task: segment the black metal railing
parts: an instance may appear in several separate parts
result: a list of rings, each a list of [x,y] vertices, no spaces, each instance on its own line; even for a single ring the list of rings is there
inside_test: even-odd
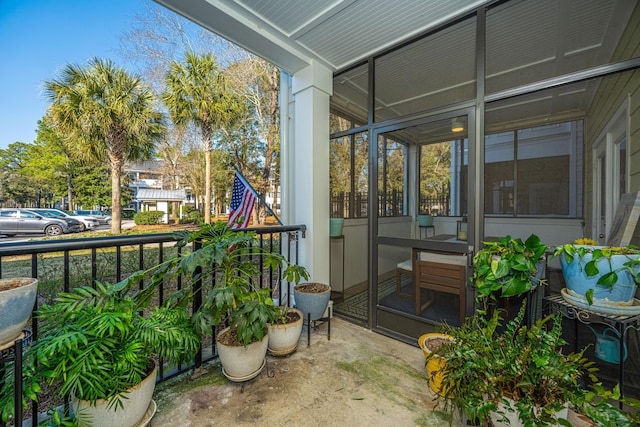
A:
[[[0,245],[0,278],[13,277],[33,277],[39,280],[36,307],[52,301],[59,291],[67,292],[76,287],[87,285],[94,285],[96,281],[116,283],[138,270],[145,270],[185,251],[194,250],[198,247],[179,248],[175,245],[176,241],[172,233],[102,237],[47,241],[6,243]],[[256,232],[258,245],[270,252],[278,252],[290,262],[298,264],[298,239],[305,236],[305,225],[295,225],[248,229]],[[184,366],[171,367],[166,373],[163,364],[159,364],[158,382],[169,379],[216,357],[215,341],[206,335],[202,346],[192,362]],[[262,287],[272,289],[281,305],[290,305],[289,294],[287,291],[287,301],[283,301],[283,283],[278,282],[281,275],[271,269],[262,268],[260,282]],[[183,277],[178,277],[159,286],[155,302],[161,306],[171,291],[182,289]],[[193,281],[194,297],[191,306],[194,313],[200,307],[203,292],[209,284]],[[39,414],[51,408],[39,408],[38,402],[31,402],[31,417],[33,426],[37,426]],[[38,329],[37,318],[32,318],[28,326],[33,339],[37,341]],[[23,414],[21,408],[16,407],[15,425],[22,425]],[[17,384],[14,391],[18,397],[21,393],[22,384]],[[260,265],[264,265],[261,259],[255,259]],[[146,283],[140,283],[141,289]],[[0,365],[0,372],[5,367]]]

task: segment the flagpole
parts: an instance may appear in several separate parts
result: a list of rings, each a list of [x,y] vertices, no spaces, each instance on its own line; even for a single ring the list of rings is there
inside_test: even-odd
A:
[[[231,165],[235,170],[243,179],[250,188],[254,193],[255,194],[257,199],[261,201],[268,210],[273,217],[277,220],[278,224],[282,226],[283,224],[280,219],[275,213],[263,199],[260,195],[253,187],[250,183],[233,163]]]

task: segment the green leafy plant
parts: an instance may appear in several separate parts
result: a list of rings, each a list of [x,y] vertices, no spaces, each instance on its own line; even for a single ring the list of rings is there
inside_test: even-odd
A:
[[[622,398],[618,384],[610,390],[604,388],[601,383],[593,383],[585,394],[579,399],[573,400],[577,411],[585,415],[602,427],[631,427],[640,425],[640,400],[632,398]],[[612,402],[621,402],[632,410],[626,410],[622,409],[617,405],[612,404]]]
[[[586,273],[587,277],[593,277],[598,276],[597,285],[608,287],[613,287],[618,281],[620,271],[629,271],[636,285],[640,287],[640,262],[637,256],[640,252],[640,249],[632,245],[624,247],[608,247],[589,245],[581,245],[574,242],[559,246],[554,250],[553,257],[563,256],[569,265],[576,259],[579,261],[579,265],[582,271]],[[613,268],[611,258],[618,255],[626,256],[627,260],[623,265],[618,268]],[[593,304],[594,289],[593,288],[586,291],[585,297],[590,305]],[[601,273],[598,264],[601,260],[606,260],[609,267],[607,272]],[[590,260],[586,262],[585,257],[590,254]]]
[[[308,274],[303,267],[290,263],[285,256],[261,246],[255,231],[234,231],[225,222],[219,221],[214,224],[203,224],[198,231],[181,231],[175,233],[179,247],[194,243],[200,246],[197,250],[172,259],[151,269],[153,273],[153,281],[160,282],[171,276],[179,274],[198,283],[213,283],[210,288],[205,289],[201,307],[193,316],[197,329],[204,333],[211,333],[211,327],[223,324],[229,325],[233,334],[245,346],[254,341],[262,339],[268,332],[267,324],[276,321],[281,310],[274,306],[271,289],[262,285],[265,272],[272,272],[273,279],[278,282],[283,279],[291,283],[297,283],[303,279],[308,279]],[[186,285],[182,292],[187,294],[194,287]]]
[[[143,272],[139,272],[115,285],[97,282],[95,289],[88,286],[80,287],[69,293],[60,293],[52,305],[44,305],[36,312],[40,329],[38,340],[28,348],[25,357],[27,363],[24,372],[24,395],[35,401],[42,381],[55,385],[60,396],[73,396],[93,403],[99,399],[109,400],[109,405],[121,407],[127,389],[141,382],[152,370],[155,359],[161,358],[173,363],[186,363],[191,360],[200,346],[202,336],[195,332],[189,313],[180,300],[150,309],[155,286],[148,286],[142,290],[134,292]],[[0,400],[3,421],[7,422],[13,411],[13,394],[9,389],[14,386],[5,382]]]
[[[463,412],[471,419],[485,420],[489,418],[489,413],[497,410],[497,403],[505,402],[505,396],[517,402],[510,410],[517,412],[525,425],[546,425],[564,421],[556,419],[555,413],[581,393],[580,379],[594,371],[593,364],[583,357],[583,351],[564,355],[561,348],[567,343],[561,337],[561,319],[560,315],[544,317],[530,327],[522,325],[526,307],[526,303],[514,319],[506,323],[503,333],[499,333],[503,321],[502,310],[496,309],[489,315],[484,308],[467,319],[460,328],[445,326],[445,332],[453,337],[455,344],[446,344],[428,356],[427,360],[434,355],[446,356],[447,362],[441,371],[444,389],[445,407]]]
[[[133,217],[134,221],[136,225],[153,225],[160,224],[160,222],[165,213],[162,211],[140,211],[142,212],[135,213]]]
[[[507,297],[521,295],[527,292],[537,283],[541,280],[535,278],[539,268],[538,263],[544,260],[544,256],[548,247],[541,242],[538,236],[532,234],[525,242],[520,239],[513,239],[509,236],[503,237],[497,242],[483,242],[483,248],[476,253],[473,260],[474,266],[472,281],[472,286],[476,287],[480,296],[497,295]]]

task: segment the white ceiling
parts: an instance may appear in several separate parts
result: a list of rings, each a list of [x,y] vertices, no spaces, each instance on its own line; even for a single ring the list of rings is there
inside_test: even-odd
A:
[[[486,0],[153,0],[293,74],[315,60],[335,71],[340,70],[447,22],[468,15],[478,7],[494,3]],[[638,0],[514,0],[489,9],[487,13],[486,93],[492,93],[544,79],[608,63]],[[436,106],[473,98],[475,93],[475,23],[473,18],[376,60],[376,120],[382,120],[432,108]],[[519,109],[528,117],[543,120],[553,117],[580,117],[588,107],[599,82],[592,81],[552,90],[507,103],[487,106],[487,120],[503,123],[520,121]],[[363,67],[339,76],[334,88],[332,106],[352,113],[354,117],[366,121],[367,69]]]
[[[488,1],[484,0],[275,0],[153,0],[277,65],[290,73],[298,71],[313,60],[319,61],[334,71],[341,69],[368,56],[470,11]]]

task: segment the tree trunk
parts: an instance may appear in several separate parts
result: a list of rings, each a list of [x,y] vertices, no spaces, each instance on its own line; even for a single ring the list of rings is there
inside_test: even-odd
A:
[[[70,173],[68,173],[67,176],[67,189],[68,205],[67,205],[69,210],[72,210],[73,202],[73,194],[72,189],[73,191],[72,181],[72,177]]]
[[[120,201],[121,197],[120,179],[121,169],[119,165],[111,165],[112,196],[112,217],[111,232],[116,235],[121,233],[121,203]]]
[[[204,220],[207,225],[211,223],[211,165],[211,148],[210,144],[205,144],[205,201],[205,205]]]

